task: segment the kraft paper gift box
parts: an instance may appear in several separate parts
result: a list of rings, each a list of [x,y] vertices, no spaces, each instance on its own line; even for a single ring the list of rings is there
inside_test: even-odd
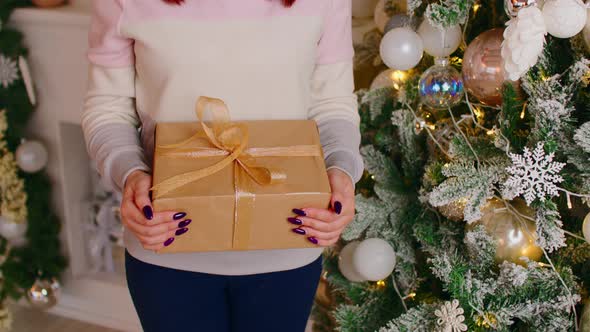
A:
[[[292,232],[293,227],[286,218],[294,216],[292,209],[305,207],[328,208],[331,194],[317,127],[314,120],[285,120],[229,122],[229,112],[221,100],[201,97],[197,104],[198,122],[158,123],[156,127],[153,179],[153,204],[155,211],[168,211],[185,212],[192,222],[187,233],[176,237],[173,243],[158,252],[164,253],[248,250],[277,249],[315,247],[305,237]],[[212,112],[214,122],[200,122],[207,110]]]

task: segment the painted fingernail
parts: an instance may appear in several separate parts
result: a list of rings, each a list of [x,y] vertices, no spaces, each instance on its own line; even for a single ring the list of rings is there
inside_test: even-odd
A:
[[[301,220],[296,218],[291,217],[286,219],[291,223],[295,225],[302,225],[302,221]]]
[[[188,230],[188,228],[183,228],[179,229],[175,232],[176,236],[179,236],[187,232]]]
[[[173,237],[172,237],[168,239],[164,242],[164,246],[168,246],[172,244],[173,243],[175,238]]]
[[[292,212],[299,216],[306,216],[306,215],[305,211],[304,211],[300,209],[293,209]]]
[[[340,214],[342,211],[342,204],[338,201],[337,200],[334,204],[334,210],[336,214]]]
[[[306,233],[304,229],[298,228],[296,228],[292,230],[295,233],[301,235],[305,235]]]
[[[173,218],[174,220],[178,220],[183,218],[187,215],[186,214],[185,212],[179,212],[175,214],[174,213]]]
[[[308,241],[316,245],[318,244],[318,240],[314,237],[308,237]]]
[[[191,219],[186,219],[186,220],[179,222],[178,227],[179,228],[184,228],[189,225],[192,221]]]
[[[152,208],[148,205],[147,205],[143,207],[143,212],[145,217],[149,220],[151,220],[153,217],[153,213]]]

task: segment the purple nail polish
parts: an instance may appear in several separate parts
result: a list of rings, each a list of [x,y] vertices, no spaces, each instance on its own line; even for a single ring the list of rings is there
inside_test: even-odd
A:
[[[175,238],[173,237],[172,237],[168,239],[164,242],[164,246],[166,246],[166,247],[172,244]]]
[[[299,216],[306,216],[306,215],[305,211],[304,211],[300,209],[293,209],[292,212]]]
[[[301,235],[305,235],[306,233],[304,229],[298,228],[296,228],[292,230],[295,233]]]
[[[342,211],[342,204],[338,201],[337,200],[334,204],[334,210],[336,214],[340,214]]]
[[[176,236],[179,236],[187,232],[188,230],[188,228],[183,228],[179,229],[175,232]]]
[[[152,208],[148,205],[147,205],[143,207],[143,212],[145,217],[149,220],[151,220],[153,217],[153,213]]]
[[[286,219],[291,223],[295,225],[301,225],[303,224],[301,220],[296,218],[291,217]]]
[[[187,215],[186,214],[185,212],[179,212],[175,214],[174,213],[173,218],[174,220],[178,220],[183,218]]]
[[[191,219],[186,219],[186,220],[179,222],[178,227],[179,228],[184,228],[189,225],[192,221]]]
[[[314,244],[315,245],[319,244],[318,243],[318,240],[314,237],[308,237],[308,241]]]

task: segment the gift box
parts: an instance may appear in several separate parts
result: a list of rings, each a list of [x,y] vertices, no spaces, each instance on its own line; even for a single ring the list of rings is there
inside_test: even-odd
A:
[[[158,252],[165,253],[276,249],[315,247],[305,237],[292,232],[293,226],[286,219],[293,216],[292,209],[305,207],[328,208],[331,195],[316,122],[308,120],[230,121],[228,109],[221,100],[201,97],[197,104],[198,122],[160,123],[156,126],[152,192],[154,211],[185,211],[192,222],[187,233],[176,237],[174,243]],[[208,112],[212,121],[203,121]]]

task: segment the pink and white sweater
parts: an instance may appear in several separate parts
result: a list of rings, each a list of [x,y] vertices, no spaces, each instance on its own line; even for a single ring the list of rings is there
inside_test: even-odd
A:
[[[351,0],[298,0],[292,8],[285,8],[279,0],[187,0],[183,6],[169,5],[160,0],[93,0],[94,13],[89,34],[89,84],[82,121],[89,154],[96,161],[99,173],[116,190],[121,190],[128,175],[135,170],[150,171],[153,149],[154,130],[156,122],[195,121],[194,106],[199,95],[222,98],[228,105],[233,120],[292,119],[313,119],[317,121],[328,168],[338,168],[346,172],[356,182],[362,174],[363,166],[359,151],[360,137],[356,98],[353,93],[351,23]],[[131,255],[148,263],[177,269],[224,275],[239,275],[261,273],[297,268],[314,261],[322,252],[322,248],[263,251],[167,254],[159,255],[143,249],[136,237],[130,232],[125,232],[125,244]]]

